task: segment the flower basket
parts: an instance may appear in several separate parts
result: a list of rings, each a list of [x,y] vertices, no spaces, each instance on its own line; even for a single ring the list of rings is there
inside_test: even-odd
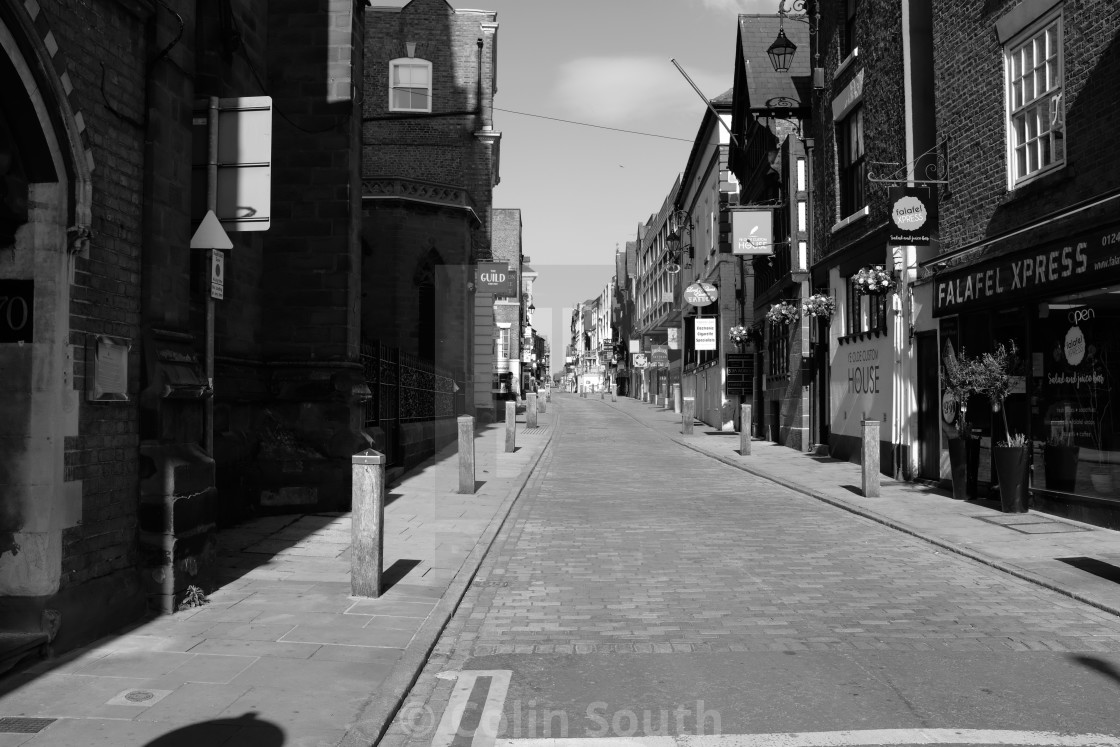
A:
[[[802,304],[802,312],[808,316],[814,318],[822,318],[826,320],[830,320],[835,310],[836,303],[834,298],[828,295],[821,293],[816,293],[808,297]]]
[[[799,312],[796,305],[787,301],[783,301],[772,305],[770,309],[766,314],[767,321],[773,324],[783,325],[787,325],[794,321],[797,317]]]
[[[729,337],[732,343],[739,345],[746,344],[750,339],[750,334],[747,328],[741,325],[737,325],[730,328],[729,333]]]
[[[896,286],[896,282],[890,274],[880,266],[868,266],[859,270],[852,278],[857,293],[861,295],[873,295],[878,296],[885,295],[893,291]]]

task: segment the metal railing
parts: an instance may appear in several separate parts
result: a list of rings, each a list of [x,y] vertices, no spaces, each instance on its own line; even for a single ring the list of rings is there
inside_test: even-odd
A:
[[[372,340],[362,342],[361,358],[367,384],[373,397],[365,404],[364,427],[380,427],[385,435],[385,454],[390,467],[401,464],[404,456],[401,447],[401,432],[403,424],[453,418],[465,412],[466,384],[459,385],[457,392],[455,377],[449,372],[438,368],[433,362]]]

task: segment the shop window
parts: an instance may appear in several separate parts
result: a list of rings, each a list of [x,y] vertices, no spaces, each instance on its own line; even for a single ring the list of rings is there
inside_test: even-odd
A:
[[[1062,165],[1065,159],[1062,40],[1062,18],[1060,13],[1045,19],[1014,38],[1004,47],[1008,94],[1009,181],[1012,188],[1040,174]]]
[[[846,334],[851,335],[863,333],[885,333],[887,329],[887,311],[889,299],[889,295],[862,295],[857,292],[854,280],[849,277],[848,284],[845,326]]]
[[[852,54],[857,46],[856,28],[859,5],[859,0],[846,0],[845,16],[843,28],[843,46],[842,57],[846,57]]]
[[[390,111],[412,112],[431,112],[432,87],[431,82],[431,62],[413,58],[395,59],[390,62]]]
[[[863,208],[866,202],[866,167],[864,143],[863,105],[856,108],[838,124],[837,143],[839,154],[840,200],[841,218],[852,215]]]
[[[774,324],[769,324],[767,339],[768,374],[774,376],[788,374],[790,369],[789,340],[792,325]]]

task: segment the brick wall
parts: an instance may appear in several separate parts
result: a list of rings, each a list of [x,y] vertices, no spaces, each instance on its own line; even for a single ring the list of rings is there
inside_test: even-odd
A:
[[[1120,74],[1120,56],[1115,31],[1120,22],[1120,10],[1115,3],[1097,0],[1063,6],[1064,95],[1066,131],[1067,168],[1013,191],[1007,188],[1007,175],[1004,52],[995,31],[995,22],[1017,4],[1010,0],[989,3],[981,10],[963,15],[955,3],[939,0],[934,6],[937,120],[938,136],[950,138],[951,188],[942,190],[939,207],[943,250],[951,250],[1006,231],[1098,195],[1120,188],[1120,141],[1105,135],[1120,125],[1120,98],[1115,93]]]

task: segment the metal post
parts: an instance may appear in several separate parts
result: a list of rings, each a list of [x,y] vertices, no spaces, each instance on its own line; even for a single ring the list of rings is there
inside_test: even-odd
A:
[[[741,404],[741,411],[740,438],[740,455],[747,456],[751,454],[751,404]]]
[[[512,401],[506,401],[505,406],[505,453],[513,453],[516,449],[516,404]]]
[[[458,433],[459,473],[459,485],[458,494],[473,494],[475,490],[475,451],[474,438],[475,432],[474,417],[466,415],[457,417]]]
[[[352,456],[352,494],[351,595],[376,598],[380,596],[383,567],[385,485],[385,456],[375,450],[369,449]]]
[[[212,264],[212,253],[215,249],[211,248],[205,252],[205,270],[203,287],[206,304],[204,366],[208,384],[212,394],[204,399],[204,446],[207,454],[213,458],[214,454],[214,398],[215,336],[215,300],[212,295],[209,280]],[[217,214],[217,197],[219,142],[218,138],[219,116],[219,97],[209,97],[208,106],[207,208]]]
[[[538,423],[537,418],[537,393],[528,393],[527,397],[526,412],[526,428],[536,428]]]
[[[674,405],[674,409],[677,414],[681,414],[683,410],[681,383],[674,383],[672,389],[673,389]]]
[[[862,477],[862,492],[865,497],[880,497],[880,474],[879,421],[873,420],[861,420],[862,430],[861,469]]]
[[[683,399],[682,432],[683,435],[693,435],[694,423],[695,401],[693,397],[686,397]]]

